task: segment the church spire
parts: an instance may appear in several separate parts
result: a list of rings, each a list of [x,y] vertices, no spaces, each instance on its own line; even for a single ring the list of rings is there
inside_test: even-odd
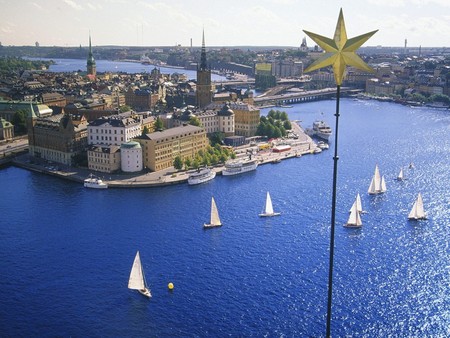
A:
[[[89,51],[87,59],[87,74],[95,76],[96,74],[96,64],[92,51],[91,38],[90,31],[89,33]]]
[[[206,70],[207,68],[206,52],[205,41],[204,30],[203,28],[202,44],[201,55],[200,70]]]

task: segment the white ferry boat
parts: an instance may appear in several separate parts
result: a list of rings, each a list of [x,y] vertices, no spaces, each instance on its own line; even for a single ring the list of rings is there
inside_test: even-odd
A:
[[[105,189],[109,186],[107,184],[103,182],[100,178],[96,177],[92,174],[90,174],[89,177],[84,180],[84,187],[98,189]]]
[[[306,133],[310,136],[314,136],[324,140],[328,142],[329,137],[333,134],[331,129],[325,121],[316,121],[312,123],[314,124],[312,129],[306,129]]]
[[[226,176],[239,174],[254,170],[257,168],[258,164],[257,159],[252,159],[254,160],[239,160],[229,161],[225,163],[225,168],[222,172],[222,174]]]
[[[188,179],[188,184],[190,185],[194,185],[204,183],[211,180],[216,177],[216,172],[213,170],[209,168],[203,168],[189,174]]]

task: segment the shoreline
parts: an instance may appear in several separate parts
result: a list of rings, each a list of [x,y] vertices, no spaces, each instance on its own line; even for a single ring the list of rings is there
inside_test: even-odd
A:
[[[44,161],[35,162],[27,153],[16,157],[11,161],[12,165],[28,170],[83,184],[84,180],[92,173],[102,179],[108,186],[108,188],[145,188],[160,187],[186,183],[188,179],[188,171],[184,170],[179,171],[171,167],[157,172],[118,174],[101,173],[90,170],[87,168],[78,168],[49,163]],[[272,152],[272,149],[258,151],[253,157],[257,159],[259,165],[278,163],[283,160],[300,157],[309,154],[314,154],[315,149],[318,148],[317,143],[312,140],[305,132],[303,128],[295,121],[291,121],[292,127],[292,131],[299,136],[294,145],[293,143],[290,150],[282,152]],[[250,156],[245,152],[253,146],[247,145],[235,148],[237,159],[241,159]],[[221,175],[225,165],[212,167],[217,175]]]

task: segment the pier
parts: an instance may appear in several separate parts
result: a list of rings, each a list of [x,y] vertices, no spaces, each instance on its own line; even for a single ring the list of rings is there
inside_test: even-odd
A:
[[[31,158],[28,154],[23,154],[13,159],[11,164],[32,171],[76,182],[83,184],[84,179],[88,177],[91,173],[99,177],[107,184],[109,188],[139,188],[158,187],[186,183],[188,179],[188,175],[187,171],[177,171],[172,167],[161,171],[142,173],[126,173],[114,174],[94,172],[86,168],[70,167],[59,164],[55,169],[54,165],[51,166],[43,160]],[[283,160],[297,158],[309,154],[314,154],[318,145],[306,134],[301,126],[292,120],[292,132],[298,135],[297,139],[284,140],[283,142],[290,145],[290,150],[283,152],[274,152],[270,149],[264,150],[251,154],[252,157],[258,159],[259,165],[278,163]],[[250,156],[248,150],[254,147],[246,145],[235,149],[237,158],[242,158]],[[224,167],[224,165],[220,165],[212,169],[220,176]]]

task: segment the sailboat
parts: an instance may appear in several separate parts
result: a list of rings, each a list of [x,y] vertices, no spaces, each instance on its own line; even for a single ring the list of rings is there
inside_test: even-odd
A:
[[[269,217],[276,216],[282,214],[279,212],[274,212],[272,203],[271,198],[269,192],[267,192],[266,199],[265,208],[264,212],[259,214],[260,217]]]
[[[218,210],[214,199],[212,196],[211,205],[211,210],[210,223],[206,223],[204,224],[204,228],[208,228],[222,226],[222,224],[219,217]]]
[[[417,198],[414,203],[412,208],[408,216],[409,221],[410,220],[416,220],[424,219],[428,218],[424,210],[422,197],[420,192],[418,194]]]
[[[356,205],[356,209],[361,215],[361,213],[365,213],[364,212],[362,208],[362,205],[361,198],[358,192],[355,200],[349,212],[351,212],[354,206],[355,207]]]
[[[386,192],[386,185],[385,181],[384,176],[381,176],[378,167],[378,165],[375,166],[375,171],[370,184],[368,191],[369,194],[378,194]]]
[[[397,177],[397,180],[401,181],[405,179],[404,178],[403,168],[401,168],[399,173]]]
[[[142,265],[141,263],[139,251],[137,251],[130,274],[128,285],[128,289],[138,290],[140,293],[149,298],[152,296],[150,290],[147,285]]]
[[[361,227],[362,225],[360,214],[357,209],[357,205],[358,204],[354,203],[351,209],[349,217],[347,223],[344,224],[345,227]]]

